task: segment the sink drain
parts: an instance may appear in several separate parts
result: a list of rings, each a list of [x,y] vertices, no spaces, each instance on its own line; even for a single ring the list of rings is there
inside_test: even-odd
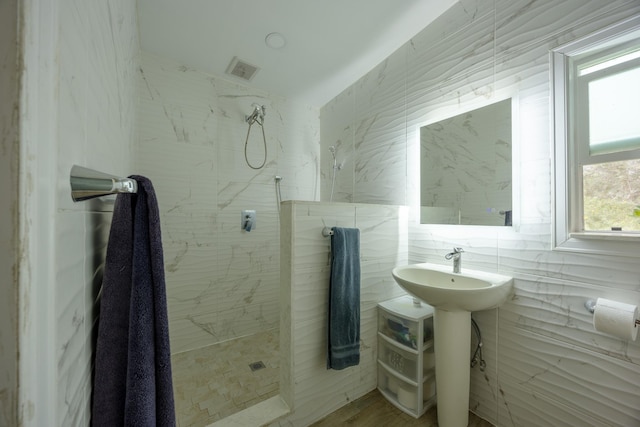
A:
[[[258,361],[256,362],[250,363],[249,366],[251,370],[251,371],[255,371],[266,368],[266,367],[262,361]]]

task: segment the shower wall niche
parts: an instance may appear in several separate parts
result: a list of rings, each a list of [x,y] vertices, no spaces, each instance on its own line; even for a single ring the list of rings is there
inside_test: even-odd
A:
[[[274,176],[282,176],[281,188],[283,199],[315,200],[319,199],[319,110],[193,69],[143,52],[138,77],[138,140],[135,148],[137,172],[151,178],[158,195],[162,225],[172,352],[177,353],[279,327],[279,223]],[[265,167],[252,170],[245,162],[244,146],[247,130],[246,115],[252,104],[266,105],[267,113],[264,123],[268,152]],[[260,218],[260,226],[249,233],[242,231],[237,216],[244,209],[255,209]]]

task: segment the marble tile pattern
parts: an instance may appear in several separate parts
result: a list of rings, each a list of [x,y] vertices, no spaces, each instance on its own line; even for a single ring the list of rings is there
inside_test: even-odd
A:
[[[319,110],[204,73],[144,52],[138,72],[138,137],[135,146],[135,169],[153,181],[159,199],[165,255],[167,290],[172,352],[177,353],[278,327],[279,321],[279,294],[280,272],[279,218],[274,175],[282,175],[281,190],[283,199],[316,200],[319,196]],[[264,127],[267,149],[266,165],[260,170],[251,169],[245,162],[245,144],[248,128],[245,118],[252,110],[253,103],[267,106]],[[253,165],[260,165],[264,155],[262,134],[257,124],[251,127],[246,154]],[[244,208],[257,211],[257,225],[250,233],[241,229],[241,212]]]
[[[406,45],[321,109],[322,200],[328,200],[330,165],[327,149],[331,144],[346,148],[357,159],[355,168],[342,168],[334,200],[409,205],[409,262],[446,262],[443,257],[454,245],[464,247],[463,266],[514,275],[516,288],[512,299],[500,309],[473,314],[482,329],[487,372],[472,370],[471,411],[500,426],[577,425],[623,426],[640,424],[638,400],[640,393],[640,343],[622,341],[593,330],[591,315],[582,306],[587,299],[601,297],[640,304],[640,270],[635,253],[627,257],[554,251],[552,247],[553,153],[549,50],[640,12],[638,1],[620,0],[607,2],[570,0],[564,1],[461,0],[411,40]],[[419,125],[452,115],[513,95],[515,104],[513,153],[514,227],[438,226],[419,225]],[[383,136],[368,130],[379,129]]]
[[[51,150],[56,154],[57,180],[51,191],[55,191],[57,211],[52,213],[55,251],[50,255],[55,258],[56,272],[50,279],[55,297],[53,304],[56,322],[51,332],[56,346],[56,394],[52,396],[56,420],[50,420],[52,425],[89,425],[93,351],[96,331],[96,303],[101,280],[114,198],[75,203],[70,198],[69,173],[72,165],[76,164],[112,174],[124,176],[134,173],[132,154],[136,117],[136,100],[135,96],[138,43],[135,3],[124,0],[112,0],[105,2],[87,2],[76,0],[55,0],[58,23],[57,88],[55,109],[58,115],[56,146]]]
[[[272,425],[290,426],[307,425],[318,420],[349,402],[376,388],[377,358],[377,303],[405,293],[394,281],[389,271],[396,265],[406,264],[408,258],[407,211],[405,207],[358,204],[295,202],[283,203],[281,251],[282,281],[282,298],[283,325],[280,331],[282,352],[281,387],[280,394],[292,410],[291,414]],[[330,272],[330,238],[321,235],[324,226],[358,227],[361,233],[360,251],[361,279],[361,330],[360,365],[339,371],[326,369],[328,288]]]
[[[18,220],[18,175],[19,125],[16,113],[19,100],[18,45],[18,0],[0,2],[0,71],[0,161],[0,197],[3,202],[0,208],[0,280],[3,284],[0,288],[0,425],[10,425],[18,416],[18,306],[14,303],[18,298],[18,285],[15,273],[18,262],[17,250]]]
[[[279,391],[279,368],[280,358],[278,330],[276,329],[176,354],[172,355],[172,369],[174,377],[174,396],[176,409],[177,426],[186,427],[206,426],[232,415],[277,395]],[[263,362],[264,368],[253,371],[250,365],[256,362]]]

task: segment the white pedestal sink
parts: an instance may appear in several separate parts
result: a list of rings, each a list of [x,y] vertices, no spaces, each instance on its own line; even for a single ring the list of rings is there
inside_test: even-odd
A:
[[[463,268],[461,273],[452,273],[452,267],[437,264],[423,263],[394,268],[392,274],[397,283],[410,294],[420,299],[434,307],[434,327],[438,421],[439,427],[467,427],[468,421],[470,373],[470,344],[471,312],[495,308],[504,303],[512,292],[512,277]]]

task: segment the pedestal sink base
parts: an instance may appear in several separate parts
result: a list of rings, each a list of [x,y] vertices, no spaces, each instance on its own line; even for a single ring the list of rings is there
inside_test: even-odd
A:
[[[410,294],[434,307],[434,339],[436,366],[437,408],[439,427],[467,427],[468,423],[470,375],[471,312],[496,308],[503,304],[512,292],[513,278],[493,273],[464,269],[459,273],[450,272],[451,267],[435,264],[423,263],[393,268],[392,274],[397,283]]]
[[[440,427],[467,427],[468,423],[470,376],[470,347],[471,325],[471,313],[467,311],[446,311],[436,308],[434,312],[434,332],[436,371],[437,403],[438,423]]]

